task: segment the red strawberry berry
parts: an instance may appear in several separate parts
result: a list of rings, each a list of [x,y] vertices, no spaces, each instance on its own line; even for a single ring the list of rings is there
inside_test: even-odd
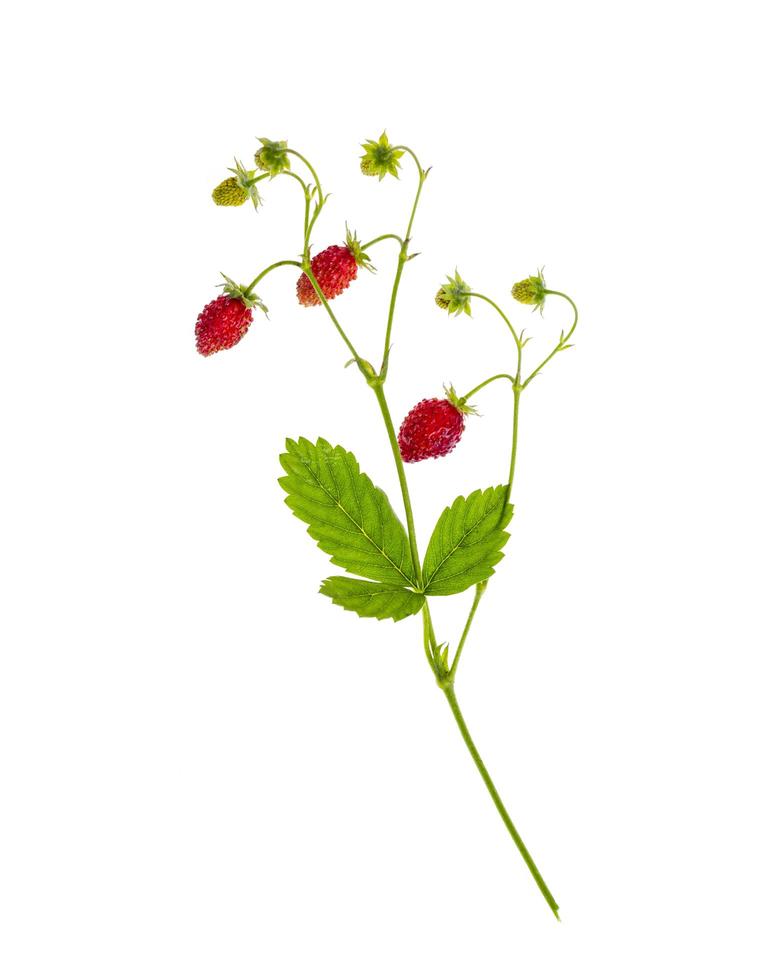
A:
[[[358,240],[347,230],[346,245],[332,245],[316,255],[311,261],[311,270],[326,300],[331,300],[339,295],[357,278],[358,268],[362,266],[372,271],[372,267]],[[303,272],[297,283],[297,296],[301,305],[308,307],[317,305],[321,302],[307,274]]]
[[[205,357],[214,353],[231,348],[240,341],[245,334],[253,318],[252,310],[245,306],[242,301],[223,294],[208,304],[198,316],[195,330],[197,351]]]
[[[257,306],[265,312],[266,308],[261,299],[246,287],[237,285],[234,281],[224,276],[224,292],[204,308],[198,316],[195,329],[197,351],[204,356],[231,348],[240,341],[247,331],[253,319],[253,308]]]
[[[465,415],[472,411],[450,388],[446,399],[433,398],[420,401],[406,416],[399,430],[398,441],[401,456],[404,462],[414,462],[426,459],[443,457],[452,451],[459,441],[465,426]]]

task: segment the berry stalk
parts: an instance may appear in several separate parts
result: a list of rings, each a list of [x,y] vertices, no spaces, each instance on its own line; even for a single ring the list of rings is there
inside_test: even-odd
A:
[[[419,174],[417,190],[413,203],[406,232],[402,242],[390,301],[380,375],[383,379],[387,377],[391,336],[397,297],[404,266],[409,258],[407,250],[418,205],[423,186],[429,172],[424,170],[414,152],[405,146],[396,146],[395,150],[409,153],[416,165]]]

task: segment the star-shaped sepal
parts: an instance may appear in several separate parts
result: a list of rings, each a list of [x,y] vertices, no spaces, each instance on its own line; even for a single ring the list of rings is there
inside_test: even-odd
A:
[[[447,276],[447,282],[441,286],[435,297],[436,304],[450,315],[458,315],[463,312],[471,316],[471,309],[470,296],[471,288],[461,277],[457,269],[454,276]]]
[[[273,141],[263,138],[258,138],[262,145],[255,153],[254,157],[256,166],[262,171],[266,172],[272,177],[292,168],[287,150],[287,141]]]
[[[346,245],[352,254],[358,266],[364,268],[371,273],[377,271],[372,264],[368,255],[364,252],[361,244],[356,235],[356,230],[353,234],[349,229],[347,224],[346,229]]]
[[[380,182],[387,174],[399,178],[398,170],[401,165],[399,161],[406,151],[394,147],[390,144],[385,130],[378,140],[369,140],[361,145],[365,152],[361,158],[360,166],[362,173],[368,176],[377,176]]]
[[[476,407],[468,404],[464,398],[460,398],[456,393],[452,384],[448,386],[444,386],[444,390],[447,400],[464,415],[478,415]]]
[[[259,296],[246,286],[238,284],[233,280],[221,273],[224,281],[220,284],[223,288],[223,293],[231,298],[240,300],[248,309],[258,308],[268,315],[268,309]]]
[[[256,185],[261,178],[254,170],[246,170],[240,162],[234,159],[235,167],[228,169],[233,173],[236,184],[246,192],[247,196],[252,202],[256,211],[262,202]]]

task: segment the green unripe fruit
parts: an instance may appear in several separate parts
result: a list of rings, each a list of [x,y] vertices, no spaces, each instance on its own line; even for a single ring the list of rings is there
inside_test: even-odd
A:
[[[249,194],[248,190],[243,187],[236,177],[229,177],[220,183],[212,192],[212,200],[219,206],[239,206],[243,204],[248,200]]]

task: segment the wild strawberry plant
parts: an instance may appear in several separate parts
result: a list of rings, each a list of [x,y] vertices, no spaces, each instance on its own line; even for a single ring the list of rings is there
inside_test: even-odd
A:
[[[384,233],[363,244],[347,228],[345,240],[312,256],[311,235],[327,200],[317,172],[307,158],[283,141],[260,140],[251,170],[236,161],[232,173],[211,194],[219,206],[262,205],[258,186],[281,176],[297,183],[303,199],[303,240],[299,258],[281,258],[260,271],[248,285],[238,285],[226,276],[222,293],[204,308],[196,323],[197,351],[206,356],[233,347],[248,333],[255,307],[267,311],[255,288],[271,273],[286,266],[298,270],[297,299],[303,307],[321,306],[373,395],[385,429],[400,486],[404,524],[386,496],[361,469],[354,454],[322,438],[288,439],[280,460],[286,503],[332,562],[349,574],[329,576],[322,582],[320,592],[347,611],[382,620],[421,616],[423,649],[430,669],[449,705],[465,743],[507,829],[556,919],[559,907],[515,827],[473,741],[458,703],[455,687],[460,659],[485,590],[509,537],[521,397],[554,356],[568,348],[578,322],[577,306],[566,294],[548,288],[541,272],[514,283],[511,298],[541,312],[548,297],[558,297],[570,306],[572,321],[549,352],[529,372],[523,355],[530,337],[515,328],[504,310],[488,296],[471,288],[456,271],[436,292],[436,304],[450,315],[471,314],[474,300],[493,309],[513,338],[513,358],[507,369],[481,381],[461,396],[449,387],[443,397],[427,397],[416,404],[396,431],[385,394],[398,293],[405,266],[418,254],[410,251],[417,207],[428,173],[408,146],[390,144],[386,134],[362,144],[361,171],[367,177],[398,177],[406,157],[415,165],[418,179],[405,233]],[[457,446],[474,409],[469,400],[494,382],[506,382],[513,392],[512,431],[506,482],[458,497],[441,512],[422,559],[415,527],[405,464],[445,456]],[[397,257],[379,370],[361,356],[330,304],[357,279],[359,268],[372,269],[367,250],[387,243],[396,245]],[[454,650],[436,637],[429,600],[472,591],[472,599],[466,623]]]

